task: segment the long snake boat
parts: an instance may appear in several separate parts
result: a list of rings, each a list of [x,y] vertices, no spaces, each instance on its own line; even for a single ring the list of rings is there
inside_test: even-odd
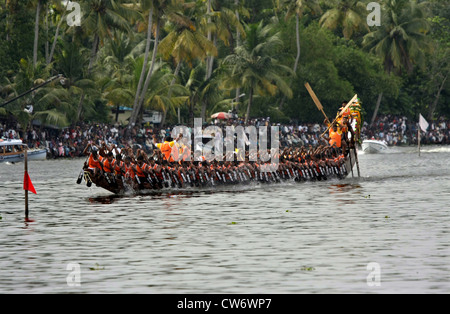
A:
[[[348,102],[343,102],[334,121],[330,123],[324,112],[322,106],[308,84],[306,86],[318,108],[324,113],[329,128],[320,136],[325,139],[324,134],[329,131],[328,145],[315,148],[286,148],[280,153],[279,146],[266,151],[262,149],[262,154],[254,147],[247,152],[245,148],[237,149],[236,156],[227,155],[226,161],[218,161],[207,156],[198,156],[197,151],[204,155],[204,149],[196,145],[199,134],[206,134],[195,130],[201,130],[202,124],[196,125],[198,119],[194,119],[194,147],[188,137],[183,141],[182,129],[174,142],[169,138],[158,147],[150,159],[143,150],[135,152],[129,151],[124,153],[114,150],[117,157],[113,158],[113,149],[109,148],[98,156],[98,148],[94,147],[77,180],[78,185],[84,179],[88,187],[94,185],[116,194],[120,194],[129,192],[138,193],[155,190],[212,187],[227,185],[265,184],[289,182],[322,181],[332,179],[345,179],[350,173],[354,176],[353,169],[356,163],[359,177],[359,167],[357,150],[355,144],[360,135],[361,116],[359,100],[356,95]],[[251,129],[254,144],[257,134],[264,134],[267,130],[261,132]],[[190,161],[192,157],[191,147],[195,148],[194,161]],[[234,130],[231,138],[228,138],[228,127],[226,140],[233,142]],[[262,160],[271,160],[271,163],[259,162]],[[219,151],[222,144],[219,136]],[[240,132],[244,133],[243,128],[239,126]],[[260,147],[268,147],[260,142]]]
[[[123,161],[114,159],[113,163],[118,162],[125,167],[117,167],[115,172],[99,171],[94,171],[86,161],[76,183],[80,184],[84,180],[88,187],[94,185],[115,194],[145,194],[155,190],[192,189],[210,188],[222,186],[235,185],[264,184],[278,184],[284,182],[294,182],[298,183],[310,181],[341,180],[346,178],[349,174],[353,174],[353,169],[357,161],[357,149],[349,149],[345,155],[330,148],[328,152],[317,155],[301,157],[297,159],[280,157],[278,164],[268,164],[246,161],[234,161],[221,163],[213,161],[176,162],[170,163],[164,161],[160,162],[156,161],[152,158],[136,158],[128,167]],[[130,168],[137,170],[137,174],[130,174],[125,171]],[[143,167],[145,171],[140,171]]]

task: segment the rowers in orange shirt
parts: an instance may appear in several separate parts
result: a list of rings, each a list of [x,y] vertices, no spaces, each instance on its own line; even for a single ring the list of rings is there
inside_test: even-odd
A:
[[[335,124],[333,124],[333,125],[329,132],[329,140],[330,146],[334,146],[334,145],[340,148],[342,143],[342,138],[341,134],[339,134],[338,130],[338,126]]]

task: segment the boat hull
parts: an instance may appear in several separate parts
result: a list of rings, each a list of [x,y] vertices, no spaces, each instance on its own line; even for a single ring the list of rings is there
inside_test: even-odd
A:
[[[388,147],[384,142],[371,140],[366,140],[361,144],[363,152],[365,153],[372,154],[383,153],[387,151],[388,149]]]
[[[47,157],[47,150],[45,149],[41,149],[39,150],[30,150],[29,149],[27,159],[28,157],[28,161],[41,160],[45,160]],[[0,155],[0,163],[3,162],[10,162],[12,163],[23,162],[25,157],[23,152],[19,154],[9,155]]]
[[[268,179],[263,176],[263,179],[259,178],[245,181],[241,181],[237,180],[225,182],[211,180],[202,184],[200,182],[192,183],[165,185],[163,183],[155,184],[153,186],[138,184],[131,185],[124,183],[122,179],[117,179],[112,176],[107,178],[104,176],[94,176],[90,171],[86,170],[84,171],[84,179],[88,187],[94,185],[115,194],[146,194],[152,191],[171,190],[179,188],[183,188],[200,189],[206,187],[210,188],[225,185],[242,185],[257,184],[261,183],[266,184],[275,184],[283,182],[294,182],[317,181],[323,181],[331,179],[345,179],[348,175],[353,174],[353,168],[357,161],[357,153],[352,149],[350,153],[345,159],[345,174],[321,176],[307,179],[302,177],[297,179],[291,178],[282,179],[280,175]],[[81,172],[79,181],[81,181],[81,177],[82,173]]]

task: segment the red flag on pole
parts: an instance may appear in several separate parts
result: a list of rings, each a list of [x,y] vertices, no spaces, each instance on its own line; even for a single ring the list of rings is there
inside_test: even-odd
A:
[[[25,171],[24,180],[23,189],[27,191],[29,191],[35,194],[37,194],[37,193],[29,176],[27,171]]]

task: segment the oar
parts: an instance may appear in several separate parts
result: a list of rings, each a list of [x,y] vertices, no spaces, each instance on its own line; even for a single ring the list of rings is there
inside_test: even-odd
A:
[[[91,187],[92,185],[92,181],[88,172],[84,172],[84,176],[87,183],[86,182],[87,187]]]
[[[82,170],[81,171],[79,175],[76,182],[77,184],[81,184],[84,173],[84,169]]]
[[[316,95],[310,86],[308,82],[304,84],[314,102],[317,107],[323,114],[326,120],[329,122],[329,120],[323,109],[323,107]]]
[[[83,164],[83,167],[79,175],[76,183],[79,184],[81,184],[84,174],[84,166],[86,163],[89,157],[89,154],[88,156]]]

